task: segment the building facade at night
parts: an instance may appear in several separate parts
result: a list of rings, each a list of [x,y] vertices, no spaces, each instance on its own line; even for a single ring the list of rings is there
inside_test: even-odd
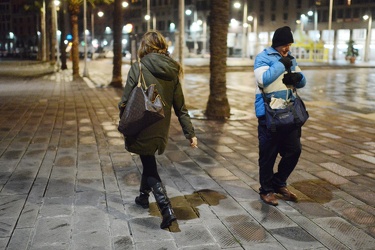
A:
[[[228,56],[253,57],[265,47],[269,46],[274,30],[287,24],[295,33],[297,47],[304,47],[296,53],[304,53],[301,58],[312,59],[305,53],[318,52],[317,48],[321,48],[321,59],[328,60],[335,59],[339,60],[344,59],[348,41],[353,39],[359,52],[359,60],[375,60],[375,32],[373,26],[372,18],[375,14],[375,2],[371,0],[263,0],[257,1],[243,0],[230,0],[230,19],[228,25]],[[170,43],[172,50],[175,45],[179,30],[179,0],[128,0],[123,13],[123,39],[124,49],[130,51],[131,41],[136,41],[149,29],[156,29],[162,32]],[[23,7],[25,0],[0,0],[0,51],[10,53],[17,50],[29,49],[38,45],[38,32],[40,28],[39,14],[34,11],[26,11]],[[209,52],[210,14],[210,4],[215,4],[214,0],[185,0],[184,13],[184,34],[187,56],[203,56]],[[94,8],[88,5],[87,18],[87,28],[89,36],[89,41],[97,40],[97,46],[112,47],[113,5],[101,5]],[[83,10],[79,22],[81,40],[83,40]],[[367,14],[370,18],[366,20],[362,17]],[[97,16],[99,12],[103,12],[101,16]],[[70,28],[68,23],[67,28],[69,33]]]
[[[2,57],[8,54],[15,54],[20,55],[25,53],[23,49],[30,48],[32,51],[38,44],[38,37],[39,15],[32,11],[28,11],[24,8],[25,0],[0,0],[0,51]]]

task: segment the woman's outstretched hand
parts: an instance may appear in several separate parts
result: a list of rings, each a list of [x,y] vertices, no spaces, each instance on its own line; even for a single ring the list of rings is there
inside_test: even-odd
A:
[[[198,148],[198,144],[197,137],[194,137],[190,139],[190,146],[193,148]]]

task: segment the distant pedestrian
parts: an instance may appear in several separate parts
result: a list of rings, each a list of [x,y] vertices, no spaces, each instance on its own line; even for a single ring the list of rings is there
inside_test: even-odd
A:
[[[135,203],[145,208],[149,208],[149,193],[152,191],[163,218],[160,228],[168,228],[176,218],[173,211],[165,188],[158,173],[155,155],[157,150],[159,155],[164,152],[168,139],[171,116],[171,110],[172,106],[182,128],[184,135],[189,141],[191,147],[197,148],[197,140],[191,120],[185,105],[184,96],[182,91],[180,79],[182,72],[181,66],[169,56],[167,43],[164,37],[158,31],[148,31],[142,38],[139,49],[138,54],[146,84],[155,84],[163,101],[165,118],[148,127],[135,137],[125,137],[125,148],[130,152],[139,154],[143,167],[140,188],[140,195],[135,198]],[[122,97],[119,104],[120,114],[120,118],[128,99],[131,91],[137,84],[139,73],[139,66],[136,62],[130,69]]]
[[[275,193],[279,194],[286,200],[293,201],[297,201],[297,196],[287,189],[287,180],[294,169],[299,159],[302,148],[300,140],[301,134],[301,128],[293,128],[288,131],[276,132],[272,132],[267,129],[265,122],[265,108],[261,90],[263,90],[267,98],[283,98],[281,99],[294,98],[292,91],[293,88],[301,88],[305,86],[306,80],[290,51],[290,47],[294,41],[290,27],[284,26],[276,30],[273,37],[271,47],[266,48],[255,57],[254,70],[256,81],[255,111],[258,119],[259,160],[260,198],[266,203],[275,206],[279,204]],[[276,173],[274,173],[274,164],[279,153],[281,157]]]

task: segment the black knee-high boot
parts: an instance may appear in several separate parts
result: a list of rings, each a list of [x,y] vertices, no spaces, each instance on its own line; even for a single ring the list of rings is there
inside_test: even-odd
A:
[[[149,194],[151,191],[151,189],[147,183],[147,179],[142,176],[140,188],[140,195],[135,198],[135,203],[143,208],[149,208]]]
[[[151,187],[153,193],[155,197],[155,199],[163,217],[160,227],[162,229],[166,228],[170,226],[172,222],[176,220],[176,218],[172,209],[170,201],[168,197],[167,198],[167,193],[165,188],[163,184],[161,182],[157,182],[156,184]]]

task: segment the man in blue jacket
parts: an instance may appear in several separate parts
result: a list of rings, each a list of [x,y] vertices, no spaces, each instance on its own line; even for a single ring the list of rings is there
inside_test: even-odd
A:
[[[293,88],[301,88],[305,86],[306,80],[297,64],[296,59],[291,54],[290,47],[294,40],[290,27],[285,26],[275,30],[272,41],[272,46],[265,49],[257,55],[254,65],[254,70],[256,81],[255,111],[258,119],[259,162],[260,197],[263,202],[275,206],[279,204],[275,193],[280,194],[284,200],[297,201],[297,196],[288,190],[287,185],[287,180],[294,169],[299,159],[302,148],[300,140],[301,134],[301,128],[293,128],[287,131],[270,132],[267,128],[265,122],[265,109],[262,94],[262,89],[267,98],[280,98],[285,100],[294,98],[292,91]],[[273,169],[278,153],[281,157],[276,174]]]

